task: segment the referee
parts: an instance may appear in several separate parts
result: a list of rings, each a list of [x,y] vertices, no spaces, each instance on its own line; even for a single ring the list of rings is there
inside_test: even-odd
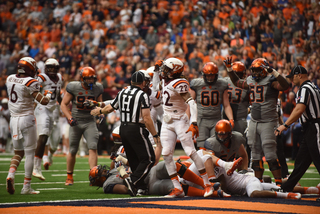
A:
[[[151,143],[148,137],[150,131],[154,138],[155,143],[159,145],[161,144],[160,139],[157,133],[150,115],[150,103],[149,96],[142,90],[146,85],[144,73],[140,71],[136,71],[131,78],[131,85],[121,90],[113,101],[102,109],[98,108],[91,111],[91,114],[95,115],[102,114],[107,114],[112,112],[116,109],[119,109],[121,122],[120,129],[120,135],[132,173],[129,177],[125,179],[125,184],[128,188],[130,195],[135,197],[137,190],[145,192],[147,188],[147,185],[144,180],[155,162],[155,154]]]
[[[294,84],[300,87],[299,91],[297,92],[296,99],[296,106],[287,121],[278,127],[275,131],[275,135],[280,135],[283,131],[288,129],[290,125],[300,118],[300,122],[303,127],[303,139],[300,146],[295,162],[294,169],[292,173],[286,182],[282,184],[281,188],[286,192],[291,192],[296,184],[304,174],[309,167],[312,162],[313,162],[317,169],[320,175],[320,92],[318,88],[308,79],[308,75],[307,70],[303,67],[299,65],[293,68],[291,72],[287,77],[291,79]]]

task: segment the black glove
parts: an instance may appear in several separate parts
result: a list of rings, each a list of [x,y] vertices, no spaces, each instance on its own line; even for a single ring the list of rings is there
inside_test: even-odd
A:
[[[69,125],[72,126],[76,126],[78,123],[76,119],[72,118],[71,117],[68,121]]]
[[[267,70],[268,73],[272,73],[274,69],[268,66],[262,64],[261,67]]]

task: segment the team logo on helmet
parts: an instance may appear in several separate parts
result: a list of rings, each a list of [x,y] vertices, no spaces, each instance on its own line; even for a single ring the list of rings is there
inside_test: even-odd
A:
[[[18,74],[25,74],[33,78],[37,78],[38,70],[37,64],[35,60],[33,58],[29,57],[24,57],[20,59],[18,63]]]
[[[217,81],[218,77],[218,72],[219,72],[218,68],[216,64],[212,62],[207,62],[203,67],[202,72],[201,72],[206,83],[210,84],[214,84]]]
[[[232,65],[232,70],[236,72],[240,79],[242,79],[244,77],[246,69],[245,65],[242,62],[238,61],[236,63],[235,61]]]
[[[92,67],[85,67],[81,69],[80,74],[80,79],[82,83],[83,83],[85,87],[90,88],[91,91],[92,89],[94,84],[96,83],[97,79],[95,71]],[[90,79],[92,79],[94,80],[90,82]]]
[[[215,128],[215,135],[217,140],[221,143],[223,143],[231,139],[232,133],[232,127],[229,121],[224,119],[217,121]]]
[[[109,175],[109,167],[108,167],[105,165],[99,165],[94,167],[90,170],[89,175],[90,186],[97,186],[102,187],[104,182],[105,182]]]
[[[254,80],[259,81],[264,78],[268,75],[268,73],[265,68],[262,67],[262,65],[267,66],[269,66],[269,64],[267,60],[263,58],[256,58],[252,63],[250,68],[252,77]]]
[[[160,69],[161,71],[161,75],[163,78],[167,78],[172,79],[180,77],[182,73],[184,70],[184,65],[179,59],[175,58],[168,58],[167,60],[163,61],[163,63]]]
[[[122,144],[122,142],[120,134],[119,135],[120,130],[120,126],[117,126],[112,132],[112,134],[113,140],[115,144]]]

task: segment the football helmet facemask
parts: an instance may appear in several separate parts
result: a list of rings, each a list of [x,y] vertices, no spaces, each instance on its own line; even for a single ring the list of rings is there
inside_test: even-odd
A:
[[[84,85],[86,88],[90,88],[91,91],[92,89],[94,84],[96,83],[97,79],[95,71],[92,67],[85,67],[81,69],[80,74],[80,80]]]
[[[242,78],[245,77],[246,68],[244,64],[242,62],[238,61],[236,63],[235,61],[232,65],[232,70],[236,72],[236,73],[240,79],[244,79]]]
[[[211,85],[215,83],[217,81],[218,77],[218,72],[219,72],[218,68],[216,64],[212,62],[209,62],[204,65],[201,73],[202,73],[204,80],[207,84]]]
[[[269,66],[269,64],[267,60],[263,58],[256,58],[252,63],[250,68],[252,77],[257,82],[264,78],[268,75],[268,73],[266,69],[262,67],[262,65],[267,66]]]
[[[37,78],[38,70],[37,64],[35,60],[33,58],[29,57],[24,57],[20,59],[18,63],[18,74],[24,74],[33,78]]]
[[[45,65],[45,73],[51,78],[56,78],[57,76],[58,71],[59,73],[60,66],[57,60],[52,58],[50,58],[46,60]]]
[[[90,186],[97,186],[102,187],[104,182],[105,182],[109,175],[109,167],[108,167],[105,165],[99,165],[94,167],[90,170],[89,175]]]
[[[175,58],[169,58],[164,61],[160,69],[161,73],[161,76],[164,78],[172,79],[179,78],[184,70],[184,64],[179,59]]]
[[[229,121],[224,119],[217,121],[215,128],[215,135],[217,140],[221,143],[223,143],[230,140],[232,135],[232,127]]]

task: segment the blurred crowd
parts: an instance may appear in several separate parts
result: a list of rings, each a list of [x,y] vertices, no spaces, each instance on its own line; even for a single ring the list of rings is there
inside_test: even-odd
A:
[[[40,0],[0,0],[0,99],[8,97],[5,84],[6,77],[11,74],[16,73],[18,60],[24,56],[32,56],[37,62],[40,72],[44,72],[44,63],[46,59],[52,57],[59,61],[65,85],[70,81],[79,80],[79,70],[85,66],[92,66],[97,73],[98,79],[104,86],[104,100],[111,99],[116,95],[118,90],[130,83],[131,74],[135,71],[153,66],[157,60],[172,57],[180,58],[185,64],[184,74],[188,81],[201,75],[200,71],[206,62],[215,62],[219,68],[219,73],[221,77],[227,76],[223,62],[226,56],[232,56],[234,60],[243,62],[249,68],[254,58],[265,57],[275,69],[282,75],[288,75],[291,69],[298,64],[303,66],[309,71],[309,79],[316,85],[320,87],[320,5],[318,0],[216,0],[209,1],[191,0],[87,0],[56,0],[52,1]],[[292,87],[280,96],[283,102],[287,103],[294,102],[288,94],[297,92],[297,88]]]

